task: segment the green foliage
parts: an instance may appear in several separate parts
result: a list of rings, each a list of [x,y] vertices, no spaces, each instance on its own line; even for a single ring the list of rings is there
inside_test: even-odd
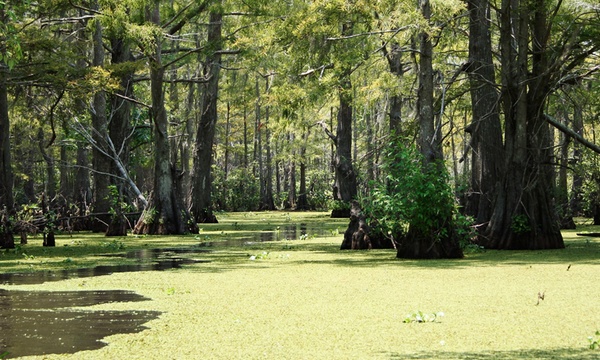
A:
[[[148,207],[150,208],[146,208],[142,215],[142,220],[144,224],[153,224],[156,219],[157,214],[158,216],[158,211],[154,208],[152,207]]]
[[[213,172],[214,178],[213,185],[213,194],[216,194],[215,199],[219,208],[223,210],[234,211],[246,211],[257,210],[259,202],[259,188],[260,186],[258,177],[252,174],[252,169],[243,167],[234,169],[230,171],[226,179],[223,169],[213,165]]]
[[[0,62],[6,64],[10,69],[14,68],[17,63],[23,56],[23,51],[21,46],[20,29],[19,19],[23,14],[18,14],[29,5],[29,1],[21,1],[19,5],[7,5],[5,1],[1,1],[0,4],[0,8],[3,14],[3,18],[0,22],[0,39],[2,39],[2,45],[0,51]]]
[[[448,226],[440,226],[440,221],[452,221],[453,235],[458,236],[460,242],[468,244],[473,236],[470,219],[459,214],[456,208],[453,190],[449,182],[447,173],[437,164],[426,164],[421,154],[413,147],[406,147],[397,140],[389,144],[383,166],[386,176],[384,182],[374,184],[371,193],[362,200],[363,209],[368,216],[376,232],[396,238],[400,238],[406,235],[410,225],[437,239],[447,237]]]
[[[307,179],[308,189],[307,199],[310,209],[321,210],[330,209],[332,176],[330,172],[326,170],[319,170],[317,169],[308,173]]]
[[[437,319],[443,317],[444,313],[443,312],[431,313],[425,313],[421,311],[416,311],[416,312],[409,314],[404,318],[403,323],[417,323],[436,322]]]
[[[122,197],[120,193],[119,188],[115,185],[109,185],[108,187],[109,191],[108,200],[111,206],[109,211],[112,216],[117,216],[124,212],[133,210],[131,205],[126,202],[122,201]]]
[[[523,234],[527,233],[532,230],[531,229],[529,222],[529,220],[527,216],[523,214],[519,214],[512,217],[510,226],[512,231],[516,234]]]
[[[590,336],[588,337],[589,345],[589,349],[593,350],[598,349],[600,348],[600,331],[596,331],[595,334],[595,336]]]
[[[119,241],[115,239],[110,242],[105,242],[101,243],[101,245],[102,247],[113,251],[117,251],[122,250],[126,248],[126,246],[123,241]]]
[[[350,208],[350,204],[347,202],[346,202],[339,200],[331,200],[330,203],[329,208],[334,211],[343,210],[349,210]]]

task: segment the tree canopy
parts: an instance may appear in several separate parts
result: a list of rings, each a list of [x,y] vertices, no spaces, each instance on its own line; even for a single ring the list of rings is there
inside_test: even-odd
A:
[[[502,249],[543,249],[564,247],[559,230],[577,216],[600,217],[600,177],[595,170],[597,146],[594,135],[599,112],[593,100],[598,89],[600,5],[597,1],[546,0],[382,1],[340,0],[333,1],[141,0],[43,0],[0,3],[0,193],[2,246],[11,247],[26,207],[35,205],[44,223],[124,235],[130,227],[141,233],[158,234],[196,232],[198,222],[218,221],[218,210],[327,209],[348,217],[352,200],[362,204],[371,226],[383,236],[398,241],[399,257],[457,257],[458,251],[433,250],[443,237],[450,245],[465,241]],[[429,191],[413,181],[430,183],[445,200],[430,194],[431,210],[420,220],[405,216],[414,203],[410,196],[424,196]],[[390,161],[412,153],[422,173],[401,181]],[[475,231],[459,242],[456,236],[470,218]],[[396,202],[383,204],[384,193]]]

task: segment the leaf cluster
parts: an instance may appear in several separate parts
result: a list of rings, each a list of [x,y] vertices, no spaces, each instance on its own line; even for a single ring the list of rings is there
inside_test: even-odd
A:
[[[458,231],[454,230],[457,235],[467,238],[471,236],[468,226],[468,221],[459,218],[455,203],[454,194],[448,178],[447,172],[437,164],[425,162],[422,156],[414,146],[407,146],[403,140],[397,138],[388,144],[382,169],[386,174],[383,182],[373,184],[373,190],[363,201],[363,207],[376,231],[398,239],[402,238],[407,234],[409,226],[415,227],[421,232],[439,239],[449,235],[442,232],[447,231],[447,227],[440,226],[440,222],[452,221],[453,225],[466,231]]]

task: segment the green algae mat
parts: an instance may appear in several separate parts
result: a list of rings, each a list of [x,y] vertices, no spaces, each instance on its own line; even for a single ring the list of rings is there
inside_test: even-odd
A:
[[[147,249],[180,249],[176,256],[190,260],[177,267],[154,271],[115,272],[104,276],[67,277],[63,280],[26,285],[0,285],[0,289],[11,291],[130,291],[151,300],[139,302],[100,303],[86,308],[91,311],[127,311],[160,313],[147,322],[143,331],[106,336],[100,349],[25,357],[39,359],[521,359],[600,359],[600,350],[590,349],[590,343],[600,340],[596,332],[600,327],[600,240],[565,231],[566,249],[543,251],[469,251],[462,260],[415,261],[395,259],[395,250],[338,251],[348,221],[330,219],[327,213],[304,212],[300,213],[270,212],[266,213],[225,213],[218,216],[220,224],[204,224],[199,234],[174,237],[131,236],[115,239],[89,234],[60,234],[56,248],[42,248],[40,238],[30,238],[30,243],[0,254],[0,271],[28,273],[66,271],[93,266],[127,265],[156,261],[137,257],[118,257],[124,252]],[[581,226],[576,232],[599,230],[591,226]]]

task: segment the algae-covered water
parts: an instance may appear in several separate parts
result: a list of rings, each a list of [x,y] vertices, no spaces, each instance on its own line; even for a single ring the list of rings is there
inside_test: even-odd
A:
[[[115,301],[65,303],[47,313],[56,312],[56,325],[68,314],[90,319],[94,330],[110,326],[93,317],[118,318],[117,313],[139,314],[132,329],[106,334],[97,331],[94,348],[59,350],[29,357],[39,359],[358,359],[512,359],[517,358],[596,359],[600,352],[588,349],[589,339],[600,327],[600,315],[597,311],[600,288],[595,285],[600,275],[600,244],[596,239],[565,232],[567,249],[535,252],[489,251],[470,253],[462,260],[417,261],[397,260],[393,250],[342,252],[338,250],[347,221],[330,219],[326,213],[270,213],[220,214],[218,224],[203,225],[199,234],[176,237],[128,237],[114,240],[87,234],[60,235],[55,249],[44,249],[34,240],[14,253],[5,253],[0,259],[1,272],[69,271],[97,266],[144,265],[175,258],[182,262],[177,266],[159,271],[148,269],[83,277],[69,276],[62,280],[38,284],[0,285],[0,294],[12,294],[14,304],[19,295],[35,293],[38,299],[46,297],[62,298],[57,294],[90,295],[96,292],[114,293]],[[36,342],[16,326],[7,331],[1,323],[0,338],[23,339],[26,344]],[[406,321],[418,314],[444,314],[429,322]],[[141,250],[159,256],[115,256]],[[285,232],[292,227],[297,230],[294,236]],[[75,332],[82,336],[87,333],[82,327]],[[39,329],[44,329],[48,322],[39,322]],[[271,233],[262,240],[256,234]],[[129,296],[129,300],[119,299],[117,294]]]

